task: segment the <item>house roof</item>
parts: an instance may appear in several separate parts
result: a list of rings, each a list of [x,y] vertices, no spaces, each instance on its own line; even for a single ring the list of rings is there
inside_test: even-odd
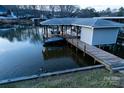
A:
[[[93,18],[102,19],[124,19],[124,16],[120,16],[122,17],[95,17]]]
[[[118,27],[124,27],[124,24],[119,23],[107,20],[94,18],[55,18],[51,19],[41,22],[41,25],[72,25],[81,26],[95,28],[103,28]]]

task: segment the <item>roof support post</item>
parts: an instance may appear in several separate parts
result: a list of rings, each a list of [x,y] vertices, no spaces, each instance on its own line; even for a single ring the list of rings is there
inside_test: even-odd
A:
[[[72,43],[73,41],[72,30],[72,24],[71,26],[71,33]]]
[[[78,40],[78,26],[76,26],[76,36]]]
[[[45,39],[45,33],[44,26],[42,26],[42,30],[43,42]]]
[[[44,26],[42,26],[42,33],[44,36]]]
[[[48,26],[46,26],[46,35],[48,39]]]
[[[46,39],[46,31],[45,27],[47,26],[44,26],[44,31],[45,35],[44,35]]]
[[[59,31],[59,25],[57,25],[57,31]]]
[[[63,35],[63,31],[64,29],[63,28],[64,26],[62,24],[62,37]]]
[[[68,24],[66,27],[66,34],[68,34],[68,31],[67,33],[68,29]]]
[[[72,25],[71,27],[71,37],[72,35]]]
[[[45,26],[43,27],[44,31],[44,37],[46,35],[45,28]]]
[[[77,44],[77,48],[78,46],[78,26],[76,26],[76,32]]]
[[[54,24],[52,27],[53,33],[54,31]]]

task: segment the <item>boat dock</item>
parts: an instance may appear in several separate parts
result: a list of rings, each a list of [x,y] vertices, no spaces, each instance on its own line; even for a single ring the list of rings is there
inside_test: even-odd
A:
[[[94,18],[90,18],[86,19],[82,18],[54,18],[49,20],[48,20],[41,23],[41,24],[43,27],[43,31],[47,38],[48,36],[49,38],[48,34],[49,28],[53,30],[51,31],[60,31],[61,33],[60,35],[64,37],[65,38],[67,42],[76,47],[76,49],[80,49],[83,53],[84,57],[86,53],[87,55],[91,56],[94,60],[94,61],[98,62],[102,64],[109,70],[112,72],[123,70],[124,70],[124,59],[121,58],[116,56],[116,55],[109,53],[93,45],[101,46],[102,45],[109,45],[116,44],[117,42],[118,32],[119,32],[121,27],[124,27],[124,25],[122,24],[111,21]],[[120,43],[122,43],[121,41]]]
[[[105,66],[106,68],[107,69],[112,72],[117,72],[121,70],[124,70],[124,59],[121,58],[116,56],[101,49],[94,46],[92,46],[86,43],[81,41],[78,39],[72,37],[72,40],[71,37],[67,36],[63,36],[66,38],[67,42],[79,49],[84,52],[84,57],[86,53],[87,55],[91,56],[94,60],[95,63],[95,61],[99,62]]]

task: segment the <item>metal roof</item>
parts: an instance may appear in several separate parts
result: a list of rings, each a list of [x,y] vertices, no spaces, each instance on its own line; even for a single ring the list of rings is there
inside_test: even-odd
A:
[[[95,28],[103,28],[118,27],[124,27],[124,24],[119,23],[107,20],[94,18],[55,18],[51,19],[41,22],[41,25],[72,25],[81,26]]]
[[[122,17],[95,17],[93,18],[102,19],[124,19],[124,16],[120,16]]]

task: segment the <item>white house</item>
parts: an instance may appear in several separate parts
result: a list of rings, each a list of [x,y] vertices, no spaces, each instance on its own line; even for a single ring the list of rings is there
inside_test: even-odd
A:
[[[124,24],[122,24],[115,22],[107,20],[100,19],[90,18],[56,18],[48,20],[40,23],[43,25],[59,25],[70,26],[70,25],[74,26],[81,27],[80,40],[87,43],[87,44],[94,45],[110,44],[112,44],[116,43],[117,38],[119,30],[122,27],[124,27]]]

